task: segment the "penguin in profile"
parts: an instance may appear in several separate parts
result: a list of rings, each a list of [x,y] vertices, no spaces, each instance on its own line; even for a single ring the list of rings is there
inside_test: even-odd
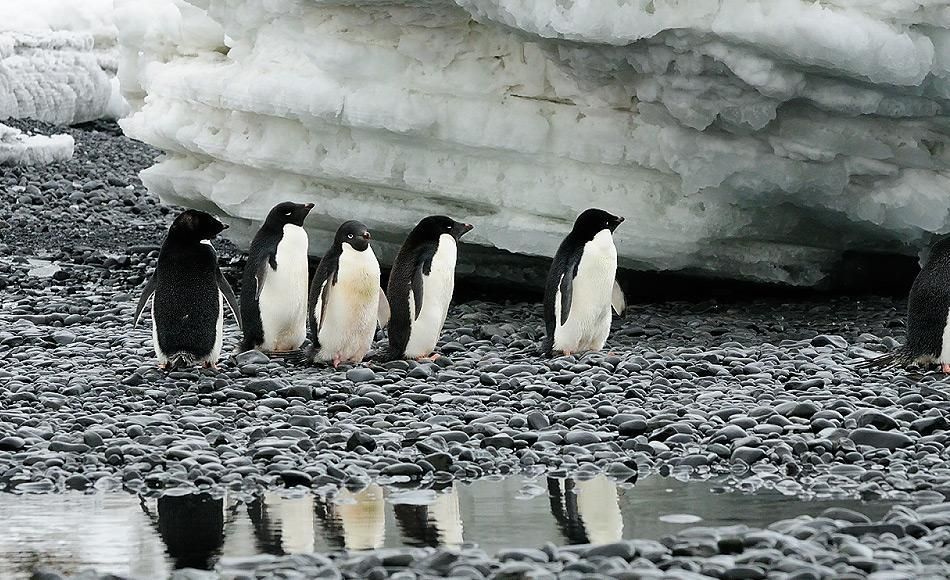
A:
[[[315,362],[332,362],[335,369],[341,362],[360,363],[370,349],[378,323],[384,328],[389,320],[389,305],[380,285],[380,265],[370,245],[371,236],[365,225],[357,221],[347,221],[337,230],[333,244],[319,264],[311,284],[308,306],[312,344],[309,357]]]
[[[950,289],[950,237],[946,237],[932,244],[929,257],[913,282],[908,298],[906,343],[892,352],[863,362],[858,366],[883,369],[916,365],[923,366],[938,364],[942,373],[950,374]]]
[[[409,359],[438,358],[431,356],[440,337],[454,289],[457,244],[460,237],[472,229],[473,225],[457,222],[446,216],[430,216],[421,220],[410,233],[398,253],[391,270],[387,288],[387,293],[392,309],[392,317],[389,327],[389,359]]]
[[[266,352],[285,352],[298,350],[306,338],[307,311],[308,255],[309,242],[308,236],[302,225],[314,204],[302,204],[283,202],[272,208],[250,246],[241,289],[241,316],[244,327],[244,336],[240,351],[256,349]]]
[[[568,355],[577,352],[602,349],[609,334],[611,321],[611,306],[619,315],[624,311],[625,301],[623,294],[615,279],[617,264],[617,253],[611,233],[625,220],[600,209],[584,210],[576,219],[573,228],[558,248],[551,266],[546,283],[544,303],[544,316],[546,331],[543,350],[549,356],[556,352]]]
[[[153,341],[160,368],[169,369],[200,364],[206,367],[214,368],[220,354],[223,338],[223,302],[226,300],[240,327],[241,321],[234,293],[218,267],[217,254],[209,241],[228,227],[206,212],[187,209],[175,218],[162,245],[155,271],[145,287],[136,309],[133,325],[137,324],[145,305],[152,295]]]

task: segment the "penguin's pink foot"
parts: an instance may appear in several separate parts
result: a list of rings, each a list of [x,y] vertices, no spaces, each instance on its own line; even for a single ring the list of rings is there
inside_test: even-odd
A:
[[[168,370],[170,366],[170,363],[160,363],[156,366],[161,370]]]
[[[441,355],[437,353],[433,353],[428,356],[418,357],[416,360],[419,362],[433,362],[441,358]]]
[[[946,374],[950,374],[950,363],[941,363],[941,372],[945,373]]]
[[[341,358],[339,354],[335,354],[332,360],[332,364],[334,369],[337,369],[341,361]]]
[[[216,362],[207,361],[203,363],[203,368],[217,370],[218,368]]]

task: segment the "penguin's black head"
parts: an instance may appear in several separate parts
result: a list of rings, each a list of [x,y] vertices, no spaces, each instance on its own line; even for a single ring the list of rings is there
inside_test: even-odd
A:
[[[457,240],[463,235],[473,229],[472,225],[455,221],[446,216],[429,216],[422,219],[413,230],[413,234],[417,235],[421,241],[435,241],[439,239],[441,235],[448,234]]]
[[[624,221],[623,217],[616,216],[600,209],[590,208],[581,213],[576,219],[572,230],[572,234],[586,240],[592,239],[600,232],[606,229],[612,232]]]
[[[169,231],[169,236],[179,240],[190,241],[210,240],[222,231],[228,227],[210,214],[199,210],[189,209],[178,215],[174,221]]]
[[[950,261],[950,235],[946,235],[936,239],[922,254],[922,262],[927,265],[933,264],[936,265],[938,264],[943,265]]]
[[[344,244],[348,244],[354,249],[361,252],[367,249],[370,243],[371,235],[366,226],[358,221],[353,220],[343,223],[337,231],[335,238],[335,243],[341,247]]]
[[[280,229],[287,224],[302,226],[305,219],[314,205],[313,203],[304,204],[300,204],[292,202],[282,202],[271,209],[265,221],[265,225],[276,229]]]

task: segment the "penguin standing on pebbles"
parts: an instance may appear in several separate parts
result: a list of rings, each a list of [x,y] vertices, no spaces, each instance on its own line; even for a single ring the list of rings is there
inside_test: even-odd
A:
[[[387,287],[387,293],[392,309],[392,319],[388,330],[389,338],[388,359],[417,359],[430,358],[440,336],[454,290],[455,269],[457,256],[457,243],[460,237],[473,228],[470,224],[461,223],[444,216],[430,216],[421,220],[410,233],[394,261]]]
[[[306,338],[307,310],[308,256],[309,240],[302,224],[314,205],[284,202],[273,207],[251,244],[241,287],[241,314],[244,325],[244,335],[240,351],[256,349],[266,352],[285,352],[298,350]]]
[[[549,272],[545,290],[544,313],[546,332],[543,348],[545,354],[561,353],[568,355],[577,352],[602,349],[609,334],[611,321],[611,306],[619,315],[623,312],[625,301],[623,294],[615,279],[617,264],[617,253],[611,233],[625,220],[600,209],[587,209],[577,217],[572,230],[563,241],[557,251]]]
[[[389,305],[380,285],[380,266],[370,244],[371,236],[365,225],[357,221],[347,221],[337,230],[333,244],[319,264],[311,284],[308,308],[311,328],[311,359],[315,362],[332,362],[335,369],[341,362],[360,363],[370,348],[378,325],[385,327],[389,319]]]
[[[906,343],[895,351],[864,362],[859,366],[885,369],[915,365],[939,364],[942,372],[950,375],[950,236],[935,243],[931,248],[929,258],[915,279],[908,298]]]
[[[223,339],[223,302],[227,301],[240,326],[241,321],[234,294],[219,268],[216,253],[209,241],[227,227],[208,213],[196,210],[186,210],[176,217],[162,245],[155,271],[146,286],[136,308],[133,326],[137,323],[144,308],[152,294],[153,341],[160,368],[171,370],[183,366],[201,365],[213,368],[219,358]]]

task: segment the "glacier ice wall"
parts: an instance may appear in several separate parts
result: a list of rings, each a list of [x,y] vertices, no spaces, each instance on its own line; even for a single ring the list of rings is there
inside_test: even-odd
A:
[[[112,0],[3,0],[0,4],[0,118],[32,118],[59,124],[77,123],[105,117],[118,118],[130,110],[121,95],[116,77],[118,54]]]
[[[588,206],[602,206],[628,218],[616,235],[622,266],[805,285],[823,282],[847,250],[913,254],[935,233],[950,232],[950,159],[947,152],[950,87],[950,4],[917,0],[692,0],[385,0],[116,0],[122,90],[135,111],[121,123],[126,133],[163,149],[168,155],[141,176],[148,187],[167,201],[209,209],[227,217],[244,243],[272,204],[284,198],[317,203],[310,226],[314,254],[322,252],[339,221],[360,218],[383,240],[382,259],[386,259],[409,227],[425,214],[446,213],[477,225],[464,252],[473,271],[531,280],[512,254],[551,256],[575,215]]]

